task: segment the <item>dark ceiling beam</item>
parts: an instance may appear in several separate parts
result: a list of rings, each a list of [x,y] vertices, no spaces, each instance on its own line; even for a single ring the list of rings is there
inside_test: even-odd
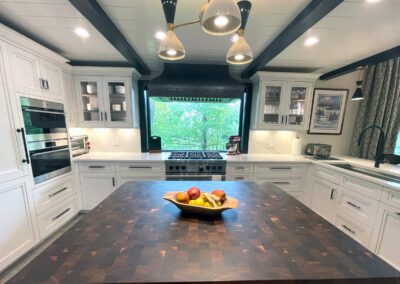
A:
[[[340,4],[345,0],[312,0],[292,22],[275,38],[273,42],[266,47],[241,73],[241,78],[249,78],[258,71],[279,54],[314,25]]]
[[[151,71],[141,58],[139,56],[116,26],[97,2],[96,0],[69,0],[70,3],[93,25],[125,58],[131,65],[137,69],[137,71],[143,75],[150,75]]]
[[[374,65],[379,63],[393,58],[400,57],[400,46],[398,46],[393,48],[374,55],[363,59],[345,66],[329,72],[324,74],[320,76],[320,80],[329,80],[339,76],[341,76],[352,72],[369,65]]]

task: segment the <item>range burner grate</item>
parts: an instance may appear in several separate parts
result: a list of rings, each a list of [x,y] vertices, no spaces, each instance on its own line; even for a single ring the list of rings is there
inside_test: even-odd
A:
[[[212,151],[177,151],[171,153],[168,159],[173,160],[180,160],[178,159],[187,160],[211,160],[209,159],[216,160],[222,160],[223,158],[220,154],[220,153]]]

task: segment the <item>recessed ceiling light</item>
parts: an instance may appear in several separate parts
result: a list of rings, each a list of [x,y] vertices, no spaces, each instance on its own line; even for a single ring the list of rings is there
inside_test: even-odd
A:
[[[232,35],[231,40],[232,42],[236,42],[239,38],[239,35],[236,33]]]
[[[379,0],[366,0],[367,3],[375,3],[381,1]]]
[[[154,35],[155,38],[159,40],[163,40],[166,36],[166,33],[162,31],[157,31]]]
[[[80,37],[85,38],[91,37],[90,36],[89,32],[85,29],[80,27],[76,28],[75,27],[74,33]]]
[[[319,41],[320,40],[316,37],[309,37],[304,41],[304,45],[307,46],[311,46],[316,45]]]

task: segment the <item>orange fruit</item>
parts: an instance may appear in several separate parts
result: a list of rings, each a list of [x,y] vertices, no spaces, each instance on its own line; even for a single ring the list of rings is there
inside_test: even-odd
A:
[[[187,204],[189,201],[189,196],[187,192],[180,192],[176,193],[175,198],[177,202],[178,200],[178,202]]]

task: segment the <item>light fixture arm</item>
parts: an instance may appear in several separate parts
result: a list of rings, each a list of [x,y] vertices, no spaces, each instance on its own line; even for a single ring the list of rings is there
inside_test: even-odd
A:
[[[200,23],[201,20],[199,19],[197,20],[196,20],[180,24],[174,25],[174,29],[181,27],[190,25],[198,23]]]

